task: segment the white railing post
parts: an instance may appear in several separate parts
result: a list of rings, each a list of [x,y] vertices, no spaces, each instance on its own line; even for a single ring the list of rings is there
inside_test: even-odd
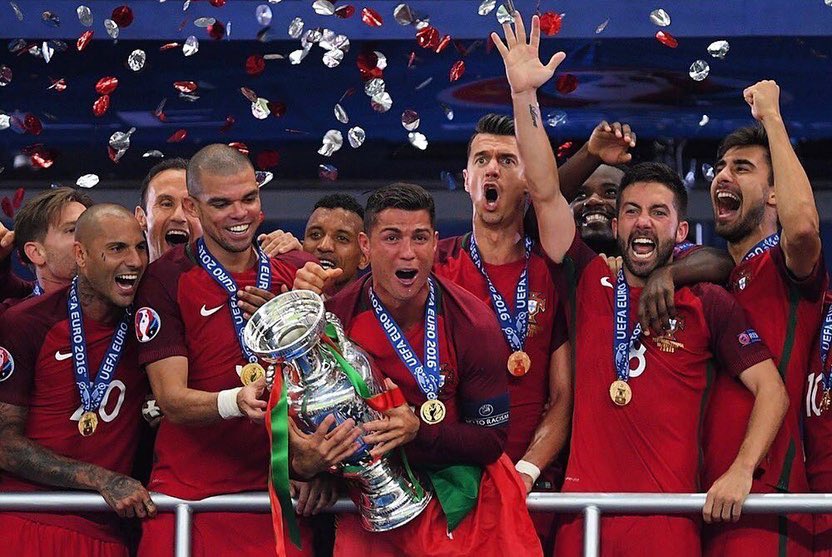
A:
[[[191,546],[192,510],[189,504],[185,503],[178,503],[175,508],[175,557],[191,557]]]
[[[599,553],[600,539],[600,511],[597,505],[589,505],[584,510],[584,536],[583,553],[584,557],[598,557]]]

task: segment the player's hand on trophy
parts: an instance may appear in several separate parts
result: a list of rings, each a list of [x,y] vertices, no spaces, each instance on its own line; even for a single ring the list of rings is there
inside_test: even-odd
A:
[[[102,469],[98,490],[110,507],[122,518],[131,518],[135,517],[142,518],[155,516],[157,510],[149,494],[139,481],[124,475]]]
[[[337,481],[331,476],[327,474],[321,474],[308,481],[290,481],[290,492],[292,497],[297,499],[296,514],[303,516],[310,516],[316,514],[333,505],[337,502],[339,493]]]
[[[670,266],[664,266],[656,269],[649,277],[640,297],[638,311],[639,321],[644,332],[649,335],[651,330],[660,335],[670,328],[670,320],[676,317],[674,297],[675,293],[675,286]]]
[[[291,233],[279,229],[267,234],[260,234],[257,239],[261,248],[268,256],[273,257],[293,251],[302,249],[302,243]]]
[[[629,125],[617,122],[609,123],[603,120],[594,129],[587,144],[589,154],[599,159],[604,163],[610,165],[616,165],[630,162],[633,156],[627,151],[636,145],[636,135],[631,129]]]
[[[706,523],[719,522],[737,522],[741,515],[742,506],[749,493],[752,486],[752,472],[744,471],[733,465],[727,472],[717,479],[708,491],[703,509],[703,518]]]
[[[554,54],[545,66],[539,58],[540,30],[540,21],[537,15],[533,16],[532,21],[531,33],[528,44],[523,20],[519,13],[514,11],[515,27],[513,31],[510,23],[504,23],[502,27],[505,35],[505,44],[496,33],[492,33],[491,37],[504,62],[507,77],[513,94],[535,90],[547,82],[553,75],[559,65],[566,57],[565,53],[561,52]]]
[[[408,404],[404,404],[394,407],[384,412],[384,418],[364,423],[363,428],[366,433],[363,438],[366,443],[374,445],[370,452],[372,457],[380,457],[388,452],[413,440],[417,435],[420,425],[420,421]],[[389,390],[398,388],[388,377],[385,381],[385,387]]]
[[[237,394],[236,401],[239,408],[247,418],[253,421],[260,422],[264,420],[267,403],[262,397],[266,389],[266,381],[263,376],[255,381],[244,386]]]
[[[5,260],[10,255],[14,248],[14,240],[15,234],[13,230],[9,230],[0,222],[0,261]]]
[[[329,288],[333,281],[343,274],[343,269],[339,268],[325,269],[317,263],[313,262],[308,262],[296,272],[293,290],[310,290],[318,294],[322,294]]]
[[[311,434],[303,433],[293,419],[289,419],[289,427],[290,455],[291,467],[297,477],[305,479],[311,478],[324,471],[338,464],[356,452],[361,447],[356,441],[362,432],[352,419],[348,419],[332,429],[336,421],[334,415],[330,414],[322,420],[315,432]]]
[[[777,120],[781,119],[779,103],[780,88],[774,80],[763,80],[747,88],[743,92],[744,99],[750,107],[752,112],[752,116],[759,122],[764,123],[768,120]]]
[[[237,292],[238,306],[242,309],[244,319],[248,320],[258,309],[268,301],[276,296],[272,292],[251,286],[246,286],[244,289]],[[281,293],[288,292],[288,287],[284,284],[281,289]]]

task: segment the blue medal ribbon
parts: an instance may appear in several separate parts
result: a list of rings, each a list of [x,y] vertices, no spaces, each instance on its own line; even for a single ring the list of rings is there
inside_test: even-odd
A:
[[[745,262],[768,251],[776,246],[780,243],[780,233],[778,232],[765,238],[752,247],[742,260],[742,262]]]
[[[32,295],[34,296],[38,296],[43,295],[44,291],[40,285],[40,284],[36,282],[34,287],[32,291]]]
[[[517,283],[515,294],[514,312],[513,316],[505,301],[496,288],[488,275],[477,246],[475,237],[472,233],[469,249],[469,254],[473,263],[485,278],[489,291],[491,302],[498,319],[503,334],[513,352],[522,350],[527,336],[529,316],[528,311],[528,268],[533,242],[530,237],[526,237],[524,242],[525,256],[525,265]]]
[[[237,304],[238,300],[236,294],[239,289],[237,284],[232,277],[224,268],[220,262],[212,255],[205,245],[203,238],[199,238],[196,242],[198,262],[211,277],[228,294],[228,302],[236,335],[243,357],[250,363],[255,363],[259,360],[256,355],[248,349],[243,340],[243,334],[245,323],[242,310]],[[257,287],[263,290],[271,290],[271,267],[269,258],[260,248],[256,248],[258,256],[258,264]]]
[[[126,309],[118,324],[110,345],[101,362],[94,382],[90,382],[85,331],[84,333],[82,308],[78,296],[78,276],[73,279],[68,293],[67,304],[75,380],[78,388],[84,412],[97,411],[114,376],[125,346],[127,335],[132,318],[132,305]]]
[[[629,378],[629,354],[635,341],[640,335],[642,331],[640,323],[636,323],[632,333],[628,336],[630,308],[630,300],[629,289],[623,270],[618,271],[615,293],[614,342],[614,359],[618,379],[627,382]]]
[[[676,244],[673,251],[673,256],[676,257],[682,254],[695,247],[697,245],[688,241],[683,241],[683,242]]]
[[[823,388],[825,393],[828,393],[832,387],[832,379],[829,378],[832,373],[829,358],[830,347],[832,347],[832,305],[830,305],[821,328],[820,335],[819,352],[821,363],[821,369],[823,380]]]
[[[427,281],[429,289],[425,310],[424,365],[419,359],[403,332],[384,306],[371,287],[369,291],[369,298],[376,317],[390,343],[421,389],[428,399],[437,399],[440,386],[438,324],[435,284],[430,276]]]

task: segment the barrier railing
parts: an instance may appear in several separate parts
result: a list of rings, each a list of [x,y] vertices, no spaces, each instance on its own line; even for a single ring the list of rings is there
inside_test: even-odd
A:
[[[602,513],[629,514],[679,514],[700,512],[705,502],[705,494],[684,494],[556,493],[531,493],[526,501],[530,511],[584,513],[584,557],[598,556],[600,544],[600,520]],[[217,496],[197,501],[189,501],[159,494],[151,494],[159,512],[175,512],[175,557],[190,557],[192,514],[202,512],[269,512],[268,493],[243,493]],[[65,492],[37,493],[0,493],[0,511],[39,512],[72,512],[91,511],[112,512],[102,497],[94,493]],[[832,513],[832,494],[764,494],[750,495],[743,506],[743,513],[767,514],[794,513]],[[355,512],[355,506],[350,499],[341,499],[327,512]]]

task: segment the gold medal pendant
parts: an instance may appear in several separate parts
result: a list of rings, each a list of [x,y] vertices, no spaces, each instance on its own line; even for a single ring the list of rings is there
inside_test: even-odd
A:
[[[243,385],[248,385],[260,379],[265,377],[265,369],[258,363],[250,363],[243,366],[240,376]]]
[[[430,399],[421,405],[420,410],[420,416],[425,423],[432,425],[442,422],[446,414],[445,404],[437,399]]]
[[[827,412],[832,404],[832,395],[829,389],[825,389],[823,393],[819,408],[821,413]]]
[[[628,405],[632,398],[632,390],[627,382],[620,380],[616,380],[611,385],[609,391],[612,401],[618,406],[622,407]]]
[[[91,411],[83,413],[78,423],[78,427],[80,434],[84,437],[89,437],[94,433],[98,425],[98,418],[95,412]]]
[[[531,364],[530,357],[523,350],[513,352],[509,357],[507,361],[507,367],[510,374],[516,377],[522,377],[529,371]]]

